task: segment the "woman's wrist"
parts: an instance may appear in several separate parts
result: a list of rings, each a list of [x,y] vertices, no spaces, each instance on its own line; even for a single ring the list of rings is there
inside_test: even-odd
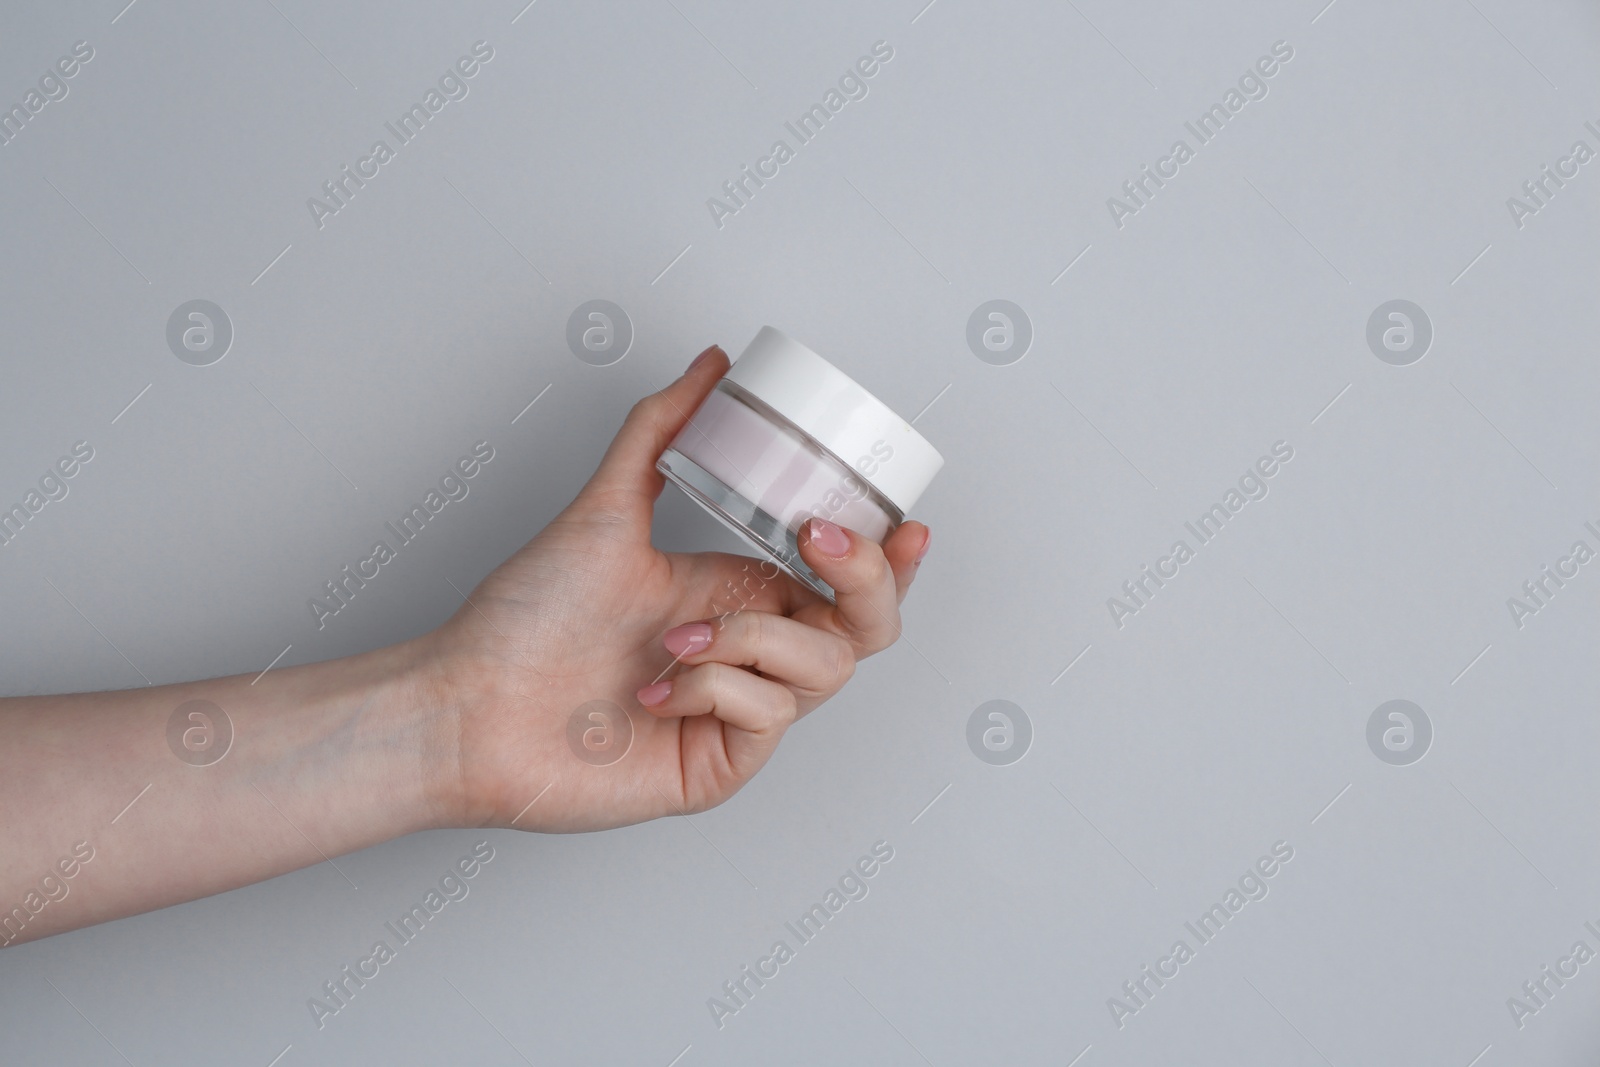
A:
[[[459,718],[438,642],[430,634],[372,651],[270,674],[253,687],[264,691],[245,699],[244,722],[238,724],[241,761],[234,767],[264,791],[294,819],[293,807],[328,835],[324,847],[343,852],[416,831],[465,825],[459,753]],[[225,693],[217,701],[227,707]]]
[[[515,735],[515,726],[530,724],[539,718],[542,684],[526,652],[513,650],[501,635],[492,631],[494,650],[485,650],[481,635],[474,635],[459,617],[410,644],[403,669],[416,721],[432,740],[426,745],[430,804],[442,821],[434,825],[473,827],[493,825],[523,803],[506,794],[505,771],[513,765],[525,770],[541,755],[516,744],[514,753],[482,747],[485,727],[497,727],[489,732]]]
[[[348,667],[366,690],[368,705],[379,710],[377,729],[361,750],[383,764],[378,779],[395,802],[393,836],[422,830],[474,825],[461,758],[462,690],[457,679],[467,672],[451,667],[453,656],[435,632],[351,658]]]

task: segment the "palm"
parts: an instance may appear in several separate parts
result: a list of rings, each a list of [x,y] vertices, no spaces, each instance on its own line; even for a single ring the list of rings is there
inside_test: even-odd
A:
[[[671,812],[703,810],[728,798],[758,767],[738,765],[739,744],[716,717],[658,719],[639,710],[633,693],[673,664],[659,637],[672,625],[737,609],[773,610],[778,601],[777,583],[747,583],[760,590],[753,595],[744,588],[755,561],[724,554],[668,555],[654,549],[634,531],[612,520],[562,516],[485,580],[455,620],[466,640],[480,648],[496,694],[473,709],[463,727],[463,764],[508,787],[492,803],[493,822],[548,830],[579,831],[639,821]],[[568,742],[569,720],[591,701],[607,701],[626,712],[634,737],[622,759],[598,766],[581,761]],[[735,599],[729,588],[741,588],[743,600]],[[613,713],[607,728],[621,727]]]

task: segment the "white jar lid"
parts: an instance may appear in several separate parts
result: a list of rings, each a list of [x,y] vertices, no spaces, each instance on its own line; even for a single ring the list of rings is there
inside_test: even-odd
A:
[[[899,508],[907,514],[945,462],[940,453],[902,417],[828,361],[771,326],[763,326],[724,377],[772,408],[817,442]]]

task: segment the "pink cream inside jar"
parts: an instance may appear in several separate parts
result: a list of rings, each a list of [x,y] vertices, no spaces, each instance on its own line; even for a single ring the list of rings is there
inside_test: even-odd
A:
[[[659,470],[728,527],[773,558],[795,578],[830,600],[834,592],[798,555],[798,534],[808,519],[823,518],[882,544],[944,462],[930,444],[888,407],[817,354],[769,327],[763,329],[698,408],[657,464]]]
[[[881,542],[901,520],[899,513],[875,494],[863,479],[793,431],[732,394],[725,384],[718,384],[674,442],[673,447],[796,534],[807,519],[818,516]]]

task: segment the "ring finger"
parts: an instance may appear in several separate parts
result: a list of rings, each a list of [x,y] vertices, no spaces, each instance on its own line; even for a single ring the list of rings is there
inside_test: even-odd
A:
[[[781,615],[757,611],[742,611],[730,615],[679,625],[663,635],[663,646],[681,662],[692,665],[714,662],[750,668],[792,687],[798,695],[818,702],[841,688],[855,672],[854,650],[846,638]]]

